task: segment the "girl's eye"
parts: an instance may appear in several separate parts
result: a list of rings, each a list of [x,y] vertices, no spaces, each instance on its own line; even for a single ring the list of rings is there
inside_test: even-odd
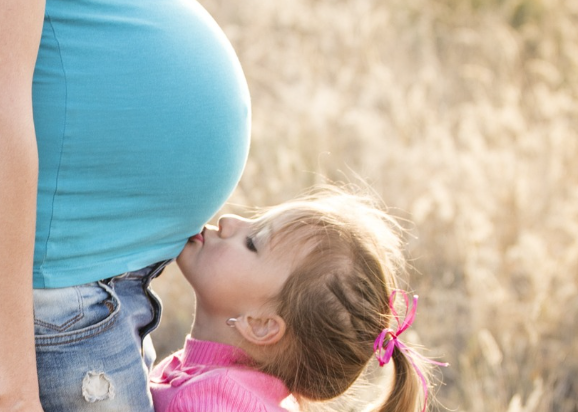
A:
[[[246,245],[249,250],[253,252],[257,252],[257,250],[252,238],[250,237],[246,237]]]

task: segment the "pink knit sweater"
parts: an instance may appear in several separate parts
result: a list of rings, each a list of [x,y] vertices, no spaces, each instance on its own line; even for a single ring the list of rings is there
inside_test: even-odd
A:
[[[168,357],[155,367],[151,375],[151,390],[156,412],[284,412],[288,410],[280,406],[281,402],[291,394],[281,380],[243,365],[250,363],[248,355],[239,348],[219,343],[196,340],[188,336],[183,349]]]

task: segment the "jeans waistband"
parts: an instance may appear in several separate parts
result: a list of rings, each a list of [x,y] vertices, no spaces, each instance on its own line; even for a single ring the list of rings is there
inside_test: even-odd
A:
[[[112,284],[116,281],[125,280],[136,280],[141,279],[144,287],[147,287],[151,281],[160,275],[167,265],[173,261],[173,259],[169,259],[164,261],[158,262],[141,269],[134,271],[128,272],[103,280],[102,282],[108,285]]]

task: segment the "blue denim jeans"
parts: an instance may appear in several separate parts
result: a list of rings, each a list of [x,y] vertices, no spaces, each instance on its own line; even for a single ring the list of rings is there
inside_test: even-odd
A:
[[[56,289],[42,289],[34,291],[36,350],[41,402],[45,412],[131,412],[154,412],[148,384],[148,373],[156,356],[149,334],[160,322],[161,308],[160,301],[149,288],[151,280],[160,274],[169,261],[165,261],[135,272],[131,272],[105,280],[78,286]]]

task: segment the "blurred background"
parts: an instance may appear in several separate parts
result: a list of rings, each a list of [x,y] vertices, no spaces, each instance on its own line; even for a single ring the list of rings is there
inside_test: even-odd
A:
[[[578,0],[200,0],[228,35],[244,68],[252,96],[253,125],[251,153],[242,181],[224,211],[239,212],[240,206],[266,206],[284,201],[323,179],[355,182],[359,177],[370,184],[396,216],[411,221],[406,241],[411,267],[409,285],[421,298],[412,340],[428,348],[426,354],[452,364],[438,373],[441,382],[435,389],[439,410],[482,412],[578,412],[578,244]],[[181,347],[191,325],[194,295],[173,264],[153,285],[166,304],[161,328],[152,335],[160,358]]]

